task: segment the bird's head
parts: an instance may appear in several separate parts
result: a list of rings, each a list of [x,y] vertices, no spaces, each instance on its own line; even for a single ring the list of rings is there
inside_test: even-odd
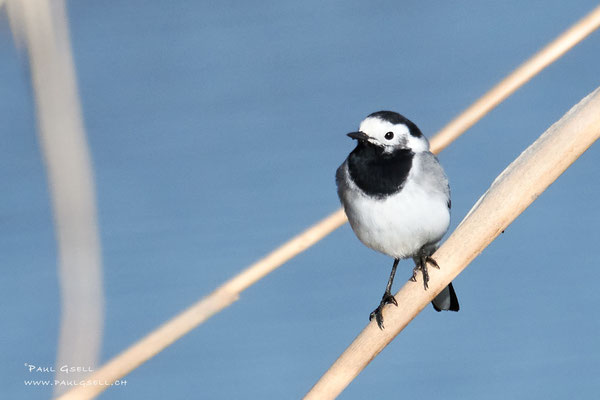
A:
[[[398,113],[390,111],[379,111],[371,114],[362,121],[357,132],[353,132],[346,134],[350,137],[359,141],[359,143],[368,144],[379,147],[386,153],[391,153],[397,150],[410,150],[415,153],[429,150],[429,142],[414,123]]]

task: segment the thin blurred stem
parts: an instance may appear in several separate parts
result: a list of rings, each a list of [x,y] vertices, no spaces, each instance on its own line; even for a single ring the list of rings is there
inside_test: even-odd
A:
[[[68,31],[65,4],[63,0],[10,0],[7,4],[11,25],[17,42],[26,46],[29,58],[33,90],[35,97],[39,138],[47,172],[49,189],[51,197],[58,250],[59,281],[61,292],[61,324],[56,365],[69,365],[90,368],[95,366],[98,361],[103,328],[104,308],[99,234],[97,225],[94,181],[90,157],[83,124]],[[68,375],[57,367],[55,380],[64,380]],[[85,374],[69,373],[69,379],[80,379]],[[65,386],[55,385],[56,392],[64,391]]]

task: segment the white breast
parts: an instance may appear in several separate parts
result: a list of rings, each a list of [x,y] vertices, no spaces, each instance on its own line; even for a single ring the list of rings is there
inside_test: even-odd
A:
[[[345,210],[352,228],[359,239],[370,248],[395,258],[406,258],[415,256],[423,246],[436,244],[443,236],[449,227],[450,216],[447,204],[447,197],[442,191],[432,190],[428,187],[416,184],[414,177],[419,174],[418,167],[412,169],[402,190],[398,193],[379,200],[368,197],[349,180],[347,180],[348,188],[344,196],[343,202]],[[345,176],[349,176],[346,165]]]

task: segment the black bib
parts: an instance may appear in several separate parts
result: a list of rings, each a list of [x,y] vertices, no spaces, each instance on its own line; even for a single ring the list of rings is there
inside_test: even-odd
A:
[[[348,167],[351,178],[358,187],[366,194],[380,199],[397,192],[402,189],[411,168],[414,154],[411,150],[405,149],[400,149],[390,153],[384,153],[383,148],[369,143],[359,142],[357,146],[350,154],[348,158]]]

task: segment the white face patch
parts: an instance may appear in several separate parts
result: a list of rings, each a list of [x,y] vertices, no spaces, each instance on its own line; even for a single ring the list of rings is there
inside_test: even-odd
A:
[[[419,137],[415,137],[411,135],[408,127],[403,124],[394,124],[376,117],[369,117],[361,122],[359,129],[370,137],[369,142],[384,147],[384,151],[390,152],[397,148],[404,148],[412,150],[414,152],[429,151],[429,144],[427,140],[424,136]]]

